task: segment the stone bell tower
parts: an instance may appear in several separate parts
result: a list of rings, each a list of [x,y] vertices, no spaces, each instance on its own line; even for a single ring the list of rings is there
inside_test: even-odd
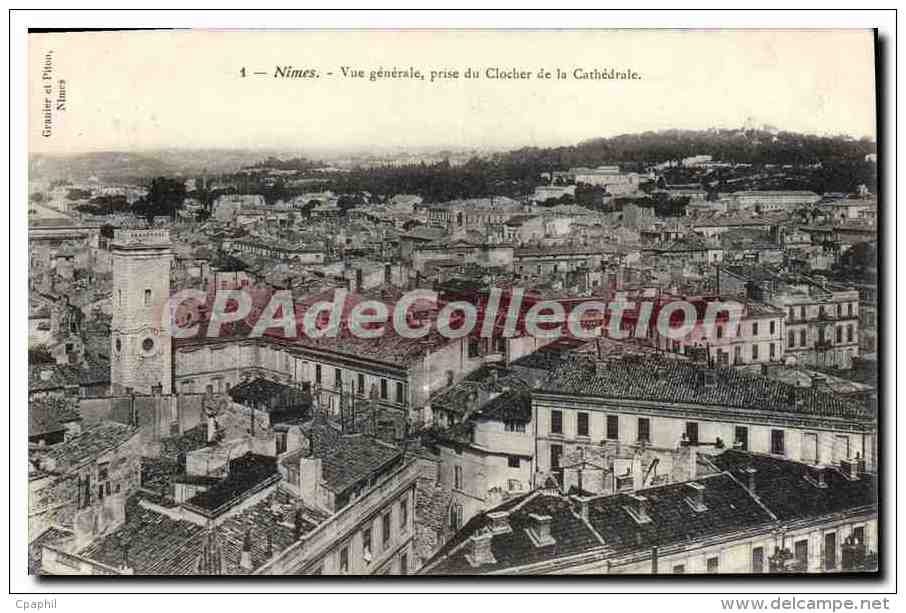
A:
[[[151,394],[154,387],[160,385],[163,394],[172,393],[172,355],[169,316],[165,314],[165,306],[170,294],[170,273],[173,256],[168,230],[147,229],[143,230],[117,230],[111,244],[113,276],[111,339],[111,381],[113,394],[125,394],[129,389],[140,394]]]

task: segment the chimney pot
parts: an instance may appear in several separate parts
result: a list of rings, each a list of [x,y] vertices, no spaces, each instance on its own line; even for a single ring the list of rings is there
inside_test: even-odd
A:
[[[551,516],[547,515],[542,515],[531,513],[529,517],[531,521],[531,525],[529,533],[535,543],[538,547],[554,544],[555,540],[550,533],[550,527],[552,520]]]
[[[815,487],[823,489],[828,487],[826,479],[826,467],[822,465],[819,465],[810,470],[807,467],[806,471],[805,480],[812,484]]]
[[[695,512],[703,512],[707,510],[707,507],[704,502],[704,498],[705,486],[699,482],[690,482],[688,485],[689,494],[686,499],[687,502]]]
[[[487,564],[495,564],[496,560],[493,554],[492,547],[493,534],[489,531],[481,531],[471,536],[468,545],[468,551],[466,555],[466,559],[472,567],[478,567]]]
[[[490,529],[493,534],[498,534],[509,533],[511,529],[509,522],[509,515],[506,511],[489,512],[487,516],[490,521]]]
[[[647,498],[643,496],[634,494],[629,494],[630,504],[624,508],[633,518],[638,524],[643,524],[651,522],[651,518],[648,514],[649,504]]]
[[[858,459],[841,459],[841,473],[850,480],[857,480],[861,477],[860,460]]]

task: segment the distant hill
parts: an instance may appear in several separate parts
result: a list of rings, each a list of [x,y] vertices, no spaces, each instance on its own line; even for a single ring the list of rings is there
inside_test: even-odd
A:
[[[846,136],[820,136],[762,128],[752,129],[664,130],[590,139],[571,146],[548,148],[523,148],[499,155],[504,162],[516,164],[531,164],[539,168],[556,168],[565,169],[576,166],[587,166],[609,163],[659,163],[701,154],[712,155],[715,160],[739,163],[768,164],[811,164],[819,162],[862,162],[867,154],[878,152],[876,143],[868,139],[856,139]]]
[[[61,156],[41,155],[32,156],[29,161],[29,173],[32,180],[68,179],[81,182],[95,176],[102,181],[113,182],[146,179],[157,176],[195,176],[205,172],[212,174],[225,174],[234,172],[269,155],[280,153],[258,150],[221,150],[217,149],[179,150],[173,149],[137,153],[117,152],[93,152]]]

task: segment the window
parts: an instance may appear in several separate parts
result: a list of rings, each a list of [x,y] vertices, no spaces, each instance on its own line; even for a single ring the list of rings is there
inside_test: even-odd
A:
[[[741,346],[737,345],[734,349],[734,364],[738,364],[742,363],[742,350]]]
[[[850,458],[850,438],[846,435],[838,435],[835,437],[833,453],[834,455],[833,462],[838,463],[842,460]]]
[[[322,367],[319,363],[315,367],[315,383],[320,384],[322,383]]]
[[[805,320],[806,316],[806,311],[805,306],[801,306],[800,309],[800,316],[802,320]]]
[[[551,470],[558,470],[560,467],[560,458],[561,458],[563,449],[561,445],[551,445],[550,450],[550,466]]]
[[[719,339],[723,337],[723,327],[721,326],[717,326],[716,329],[716,337]]]
[[[757,337],[758,333],[758,322],[753,322],[752,325],[752,335]]]
[[[401,500],[399,508],[399,527],[401,533],[406,533],[408,529],[408,500]]]
[[[784,430],[771,430],[771,453],[777,455],[784,455]]]
[[[619,417],[615,415],[608,415],[606,419],[606,438],[610,440],[619,440]]]
[[[122,307],[124,303],[123,298],[123,294],[122,290],[117,290],[117,299],[118,305]]]
[[[825,570],[831,570],[837,567],[837,553],[836,532],[830,532],[825,534],[824,543],[824,564]]]
[[[807,341],[806,331],[807,330],[803,329],[800,332],[800,340],[799,345],[804,347],[805,345],[806,347]]]
[[[771,360],[774,360],[776,356],[776,348],[775,343],[771,343],[769,346],[769,355]]]
[[[338,368],[334,368],[334,386],[341,386],[343,382],[342,370]]]
[[[152,351],[154,347],[154,341],[150,338],[145,338],[142,342],[142,347],[143,351],[148,352]]]
[[[802,434],[802,461],[811,464],[818,464],[818,435],[815,433],[809,433],[807,432]]]
[[[686,426],[685,430],[687,439],[690,444],[697,445],[699,440],[699,431],[697,422],[686,422]]]
[[[144,306],[150,306],[151,304],[152,297],[152,293],[151,289],[145,289],[144,292]]]
[[[551,410],[551,434],[562,434],[563,431],[562,426],[562,412],[559,410]]]
[[[408,575],[408,554],[404,552],[400,556],[399,561],[400,559],[400,575]]]
[[[638,418],[637,441],[651,442],[650,420],[647,418]]]
[[[712,557],[707,559],[706,563],[707,573],[714,574],[719,572],[719,557]]]
[[[754,547],[752,550],[752,573],[759,574],[764,572],[764,551],[763,547]]]
[[[853,527],[852,535],[853,539],[859,544],[865,544],[865,530],[863,526]]]
[[[743,426],[736,426],[735,429],[735,434],[734,447],[741,450],[746,451],[748,450],[748,428]]]
[[[385,550],[389,545],[391,537],[391,515],[389,512],[382,516],[382,545]]]
[[[853,342],[854,334],[854,329],[852,324],[847,325],[847,342],[849,343]]]
[[[462,467],[458,465],[454,467],[454,489],[462,489]]]
[[[796,347],[795,346],[795,333],[792,331],[790,331],[788,337],[788,344],[790,348]]]
[[[520,460],[519,456],[508,456],[508,467],[511,468],[519,468],[520,466]]]
[[[380,379],[380,397],[383,401],[388,399],[388,385],[386,379]]]
[[[808,563],[808,540],[801,540],[794,543],[794,558],[801,571],[807,569]]]
[[[362,538],[363,558],[366,563],[370,563],[372,559],[372,550],[373,546],[372,535],[372,529],[370,525],[362,531]]]
[[[399,404],[405,404],[404,394],[404,390],[403,383],[399,382],[395,382],[395,401]]]
[[[589,414],[585,412],[579,412],[577,415],[577,434],[580,436],[589,436]]]
[[[679,564],[681,565],[677,565],[673,566],[673,574],[684,574],[685,572],[685,565]]]
[[[453,504],[450,509],[450,526],[451,530],[456,531],[462,526],[462,506],[458,504]]]
[[[753,361],[758,359],[759,351],[759,345],[755,344],[753,344],[752,349],[752,357]]]
[[[772,337],[775,333],[776,326],[776,322],[772,319],[769,324],[769,332]]]
[[[357,374],[357,390],[359,394],[364,394],[365,388],[365,378],[363,374]]]
[[[849,303],[848,306],[848,315],[849,317],[853,317],[854,315],[854,307],[853,303]]]
[[[348,573],[349,569],[349,548],[347,544],[346,546],[342,547],[339,553],[339,573]]]
[[[836,327],[836,341],[838,344],[842,343],[843,334],[843,330],[842,327],[838,327],[837,329]]]

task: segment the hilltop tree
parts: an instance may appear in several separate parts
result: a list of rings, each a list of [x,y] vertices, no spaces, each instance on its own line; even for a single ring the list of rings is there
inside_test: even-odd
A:
[[[168,216],[175,220],[176,213],[183,205],[186,195],[186,190],[184,182],[179,180],[165,177],[158,177],[152,180],[149,193],[135,204],[135,212],[140,215],[146,217],[150,224],[156,216]]]

